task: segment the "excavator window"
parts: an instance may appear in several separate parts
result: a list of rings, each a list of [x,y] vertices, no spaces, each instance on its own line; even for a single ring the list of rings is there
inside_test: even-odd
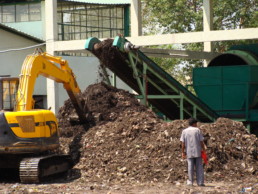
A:
[[[19,78],[9,77],[1,77],[0,80],[0,106],[1,110],[13,111],[11,110],[13,110],[15,106],[16,96],[17,91],[19,82]]]
[[[45,95],[33,95],[33,98],[35,102],[34,107],[34,109],[48,109],[45,107],[47,107],[46,103],[47,99],[47,96]]]

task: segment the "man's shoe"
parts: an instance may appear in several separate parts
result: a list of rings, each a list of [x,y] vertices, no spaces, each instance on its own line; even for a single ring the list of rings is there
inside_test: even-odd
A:
[[[193,186],[193,183],[190,181],[188,179],[186,185],[189,186]]]
[[[205,184],[200,184],[197,186],[205,187]]]

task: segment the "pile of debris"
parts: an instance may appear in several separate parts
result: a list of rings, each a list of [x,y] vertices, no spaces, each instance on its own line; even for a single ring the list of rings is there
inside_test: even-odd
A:
[[[82,178],[88,181],[107,182],[112,182],[116,181],[125,182],[146,182],[151,181],[164,182],[185,181],[187,176],[186,167],[186,161],[181,159],[181,151],[179,138],[183,129],[187,127],[187,120],[177,120],[170,122],[165,122],[159,119],[154,112],[139,103],[133,95],[126,91],[109,86],[103,83],[90,85],[83,93],[82,96],[89,111],[88,116],[89,122],[87,126],[74,122],[74,116],[75,112],[69,99],[59,111],[59,122],[62,133],[61,143],[63,151],[71,154],[77,164],[75,167],[81,170]],[[249,135],[242,123],[223,118],[219,118],[216,122],[210,124],[204,123],[197,123],[204,135],[207,148],[207,153],[209,157],[209,163],[205,168],[207,180],[234,180],[242,178],[253,177],[258,176],[258,143],[256,135]]]
[[[247,133],[247,129],[244,127],[243,123],[224,118],[219,118],[215,123],[209,124],[205,124],[199,125],[204,134],[207,147],[208,147],[208,152],[210,156],[209,161],[209,165],[207,168],[208,172],[212,171],[216,178],[220,180],[220,177],[225,177],[229,179],[240,178],[244,176],[258,175],[258,140],[256,136]]]

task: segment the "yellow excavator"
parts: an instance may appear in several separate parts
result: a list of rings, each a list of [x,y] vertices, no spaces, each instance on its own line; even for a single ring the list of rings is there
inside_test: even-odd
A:
[[[85,124],[87,121],[83,105],[80,99],[80,95],[81,91],[78,85],[74,74],[67,61],[59,57],[49,55],[49,54],[37,51],[33,54],[26,57],[22,66],[21,73],[19,78],[11,77],[0,77],[0,105],[2,110],[0,113],[0,168],[15,168],[19,169],[19,175],[21,183],[38,183],[45,177],[60,173],[65,172],[73,167],[73,161],[69,155],[56,154],[59,147],[59,139],[60,131],[58,127],[57,119],[52,111],[40,109],[34,109],[33,93],[36,80],[39,75],[49,78],[59,83],[62,83],[70,98],[78,115],[80,122]]]

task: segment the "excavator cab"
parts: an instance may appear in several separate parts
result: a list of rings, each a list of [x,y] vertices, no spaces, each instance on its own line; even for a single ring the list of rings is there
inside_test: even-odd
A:
[[[13,111],[15,107],[16,101],[16,96],[19,84],[19,78],[17,77],[11,77],[3,76],[5,77],[0,77],[0,110],[5,111]]]

